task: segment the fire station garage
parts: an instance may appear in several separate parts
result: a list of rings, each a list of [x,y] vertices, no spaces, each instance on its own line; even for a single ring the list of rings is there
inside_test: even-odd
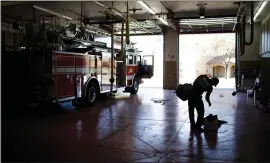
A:
[[[1,114],[2,162],[157,162],[270,162],[270,116],[269,112],[270,98],[270,1],[158,1],[143,1],[1,1],[1,75],[2,99]]]

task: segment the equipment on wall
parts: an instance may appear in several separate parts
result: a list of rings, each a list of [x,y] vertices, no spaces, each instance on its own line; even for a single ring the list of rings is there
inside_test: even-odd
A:
[[[207,4],[197,4],[198,8],[198,13],[201,19],[205,18],[205,13]]]
[[[245,36],[246,20],[246,16],[245,11],[243,11],[242,15],[240,16],[239,14],[242,7],[241,6],[242,2],[241,1],[240,5],[237,17],[238,20],[236,25],[236,29],[237,37],[239,37],[240,45],[240,55],[243,56],[245,52],[245,45],[246,45],[250,46],[253,42],[254,34],[254,18],[253,20],[254,14],[254,5],[252,1],[250,3],[251,15],[251,19],[250,26],[251,24],[250,35],[250,39],[247,43],[246,40]],[[249,3],[246,3],[243,10],[244,10],[248,4]]]

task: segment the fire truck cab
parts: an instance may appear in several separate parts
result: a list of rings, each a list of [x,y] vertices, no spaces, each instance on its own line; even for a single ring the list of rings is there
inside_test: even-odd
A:
[[[153,76],[154,68],[154,56],[152,55],[141,55],[141,51],[140,51],[136,48],[131,48],[126,51],[126,85],[124,93],[125,92],[130,92],[131,94],[135,94],[137,93],[139,88],[139,84],[143,83],[142,79],[145,78],[150,78]]]

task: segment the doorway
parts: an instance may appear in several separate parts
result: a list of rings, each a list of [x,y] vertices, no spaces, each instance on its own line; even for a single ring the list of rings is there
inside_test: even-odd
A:
[[[222,66],[217,66],[213,67],[213,75],[214,77],[223,78],[225,75],[225,68]]]

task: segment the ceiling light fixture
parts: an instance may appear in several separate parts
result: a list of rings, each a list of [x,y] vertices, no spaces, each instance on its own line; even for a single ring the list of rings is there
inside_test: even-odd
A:
[[[254,17],[254,22],[258,16],[261,12],[267,3],[267,1],[266,1],[262,2],[262,3],[256,13]]]
[[[202,5],[204,4],[197,4],[198,8],[198,14],[199,14],[201,19],[205,18],[205,16],[206,8],[207,4]]]
[[[141,4],[139,5],[141,5],[149,12],[154,15],[156,14],[154,10],[150,8],[147,4],[142,1],[138,1],[137,2]]]
[[[39,6],[34,5],[33,7],[36,9],[49,13],[63,18],[65,19],[72,20],[72,18],[64,15],[60,13],[47,9]]]
[[[139,4],[140,2],[140,6],[141,5],[149,12],[154,15],[156,14],[154,10],[149,7],[145,2],[141,1],[137,1]],[[168,25],[170,24],[165,20],[162,18],[160,17],[158,18],[163,24]]]

